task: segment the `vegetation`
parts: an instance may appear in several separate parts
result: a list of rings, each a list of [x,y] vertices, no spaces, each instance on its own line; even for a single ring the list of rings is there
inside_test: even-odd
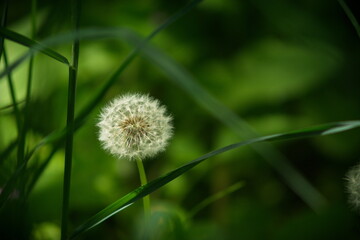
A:
[[[348,170],[358,163],[360,135],[359,62],[360,27],[350,5],[343,1],[290,1],[280,0],[260,1],[202,0],[184,1],[112,1],[105,3],[99,0],[81,1],[6,1],[1,1],[0,58],[0,239],[268,239],[357,239],[360,233],[358,213],[348,202],[345,176]],[[98,138],[100,109],[117,96],[130,93],[141,93],[160,100],[173,118],[172,138],[164,152],[137,162],[142,178],[140,182],[135,161],[116,158],[102,149]],[[140,200],[151,195],[151,213],[145,206],[145,214]]]

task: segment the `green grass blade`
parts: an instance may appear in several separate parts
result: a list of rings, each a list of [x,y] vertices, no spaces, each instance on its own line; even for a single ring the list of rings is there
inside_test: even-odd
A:
[[[67,117],[67,128],[65,150],[64,172],[63,189],[62,209],[61,224],[61,240],[67,239],[68,231],[69,209],[70,194],[71,180],[72,160],[73,148],[73,141],[75,130],[75,111],[76,89],[77,76],[79,55],[80,51],[80,43],[77,39],[73,41],[72,50],[72,62],[70,67],[69,65],[69,73],[68,94]],[[77,31],[79,27],[80,9],[80,0],[73,0],[71,2],[72,18],[74,26],[75,31]]]
[[[193,218],[197,213],[212,203],[234,192],[238,190],[244,186],[245,185],[244,182],[237,182],[229,187],[205,199],[197,205],[191,210],[189,214],[189,218]]]
[[[0,27],[0,36],[7,39],[15,42],[22,45],[30,48],[34,48],[36,47],[39,51],[48,56],[62,63],[69,65],[69,62],[66,57],[47,47],[43,46],[38,42],[31,39],[15,32],[10,30],[3,27]]]
[[[356,31],[359,38],[360,38],[360,26],[358,22],[350,9],[347,5],[343,0],[338,0],[339,3],[342,8],[347,16],[354,27]]]
[[[75,230],[70,239],[74,239],[107,219],[117,213],[123,210],[134,203],[136,201],[144,197],[180,176],[207,159],[220,154],[243,146],[266,141],[289,140],[308,137],[321,136],[337,133],[360,127],[360,121],[349,121],[345,122],[340,122],[332,123],[291,132],[260,137],[232,144],[208,153],[164,175],[152,181],[145,185],[138,188],[111,204],[95,215],[87,220],[84,224],[81,225]]]

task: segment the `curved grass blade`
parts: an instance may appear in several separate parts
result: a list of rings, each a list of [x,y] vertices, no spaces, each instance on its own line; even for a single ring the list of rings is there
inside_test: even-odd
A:
[[[68,62],[67,58],[55,51],[47,47],[43,46],[38,42],[31,39],[15,32],[10,30],[3,27],[0,27],[0,36],[7,39],[22,45],[31,48],[36,48],[41,52],[50,57],[62,63],[69,65],[69,60]]]
[[[71,236],[70,239],[74,239],[112,216],[128,207],[138,200],[146,196],[185,173],[205,160],[209,158],[234,149],[244,146],[265,141],[288,140],[308,137],[328,135],[341,132],[360,127],[360,120],[351,121],[331,123],[296,131],[285,133],[266,136],[256,138],[229,145],[208,153],[164,175],[138,188],[111,204],[95,215],[87,220],[86,222],[78,227]]]

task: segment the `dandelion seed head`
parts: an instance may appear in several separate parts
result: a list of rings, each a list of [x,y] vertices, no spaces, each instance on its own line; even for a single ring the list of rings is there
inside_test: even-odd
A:
[[[350,169],[346,175],[347,185],[348,198],[349,202],[352,206],[358,210],[360,210],[360,164],[357,165],[351,169]]]
[[[99,130],[99,139],[104,149],[119,158],[125,158],[131,160],[139,158],[143,159],[154,156],[158,153],[164,151],[167,144],[172,135],[171,117],[167,115],[165,107],[161,106],[158,100],[152,98],[147,95],[135,94],[128,94],[116,98],[106,106],[105,106],[101,112],[98,124]]]

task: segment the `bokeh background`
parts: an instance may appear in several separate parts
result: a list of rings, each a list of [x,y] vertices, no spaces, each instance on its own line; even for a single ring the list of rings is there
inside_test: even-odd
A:
[[[205,0],[194,9],[158,35],[151,43],[186,69],[203,88],[246,122],[260,135],[279,133],[328,122],[359,119],[360,111],[359,76],[360,39],[350,21],[337,1],[283,0],[243,0]],[[225,153],[208,160],[151,195],[153,211],[162,214],[162,224],[153,227],[155,239],[358,239],[360,232],[360,216],[347,202],[345,173],[359,161],[360,131],[355,130],[339,135],[292,141],[278,142],[272,144],[327,200],[317,213],[288,187],[287,183],[257,151],[247,147]],[[71,197],[71,229],[112,202],[140,185],[135,163],[116,159],[101,149],[97,136],[96,123],[100,108],[115,96],[130,92],[138,92],[148,94],[160,100],[174,119],[174,136],[166,152],[144,162],[149,181],[212,150],[248,138],[235,133],[200,105],[186,92],[150,61],[140,56],[128,67],[75,136]],[[34,81],[31,109],[31,121],[28,139],[29,148],[54,130],[64,128],[66,120],[67,82],[68,72],[65,66],[39,53],[35,58]],[[82,2],[81,28],[95,27],[99,28],[124,27],[132,30],[144,37],[188,2],[163,0],[143,1],[88,0]],[[59,232],[64,153],[63,149],[57,152],[29,198],[26,217],[34,239],[58,239]],[[81,41],[76,109],[81,109],[121,63],[133,47],[118,39]],[[140,201],[84,235],[82,239],[139,239],[141,229],[142,206]],[[39,0],[37,18],[38,25],[37,40],[71,31],[69,3],[65,1],[49,1]],[[8,28],[30,37],[30,1],[12,0],[9,5]],[[0,111],[0,146],[3,150],[16,136],[16,125],[12,111]],[[191,210],[202,201],[238,182],[244,182],[242,188],[212,203],[190,218]],[[24,64],[13,73],[18,100],[24,99],[28,64]],[[6,40],[9,59],[13,61],[28,49]],[[11,104],[7,83],[0,80],[0,106]],[[11,161],[1,161],[0,183],[4,183],[13,168]],[[50,146],[45,146],[31,161],[40,163],[50,150]],[[70,45],[63,44],[54,48],[66,56],[70,56]],[[347,2],[355,15],[359,16],[352,2]]]

